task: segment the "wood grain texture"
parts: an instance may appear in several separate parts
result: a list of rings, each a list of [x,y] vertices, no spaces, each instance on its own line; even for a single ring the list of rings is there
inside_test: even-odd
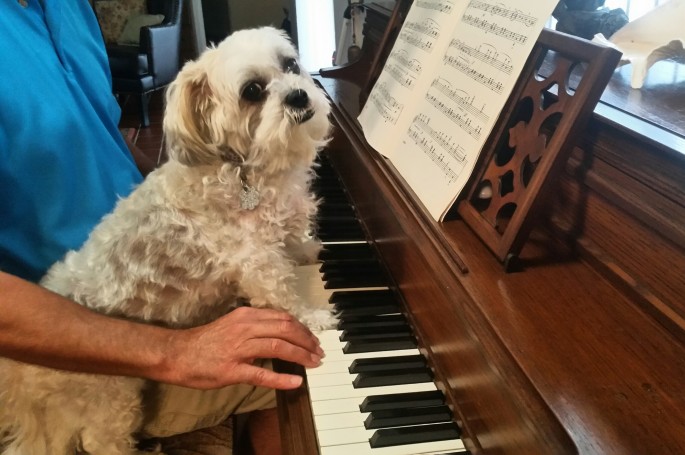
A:
[[[334,133],[326,152],[339,171],[359,211],[362,222],[392,277],[392,287],[398,296],[457,421],[464,431],[466,446],[475,454],[563,454],[620,455],[685,453],[685,325],[685,158],[682,151],[614,120],[595,114],[577,138],[578,147],[561,173],[547,210],[540,215],[519,255],[525,267],[521,273],[505,273],[497,257],[461,218],[436,224],[389,162],[366,144],[356,119],[364,95],[357,84],[333,78],[318,78],[333,100]],[[315,453],[306,393],[300,390],[279,396],[284,418],[300,418],[289,426],[296,436],[285,435],[285,453],[296,455]]]

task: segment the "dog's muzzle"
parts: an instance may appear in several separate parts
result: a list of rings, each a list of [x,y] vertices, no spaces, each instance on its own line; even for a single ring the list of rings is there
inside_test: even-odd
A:
[[[285,103],[288,107],[290,116],[296,124],[301,124],[307,121],[313,117],[315,112],[313,108],[310,107],[309,98],[307,92],[301,89],[297,89],[289,92],[285,99]]]

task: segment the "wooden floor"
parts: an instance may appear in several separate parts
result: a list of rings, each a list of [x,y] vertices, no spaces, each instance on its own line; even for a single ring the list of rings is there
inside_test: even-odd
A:
[[[138,104],[136,97],[132,96],[121,95],[119,101],[122,111],[122,115],[119,126],[124,134],[132,134],[131,139],[135,145],[155,162],[162,163],[165,159],[164,145],[162,127],[164,89],[152,93],[149,107],[150,125],[145,128],[141,128],[140,114]]]

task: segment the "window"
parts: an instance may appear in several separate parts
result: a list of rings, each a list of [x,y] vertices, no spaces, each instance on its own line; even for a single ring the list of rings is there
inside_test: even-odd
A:
[[[668,0],[607,0],[604,6],[610,9],[614,9],[619,8],[623,9],[626,13],[630,21],[634,20],[648,12],[657,6],[666,2]]]
[[[596,112],[606,116],[617,123],[644,134],[659,142],[673,144],[675,149],[685,154],[685,64],[669,60],[656,62],[649,70],[642,89],[632,89],[630,85],[632,70],[632,65],[623,65],[617,69],[602,97]],[[603,7],[612,10],[620,7],[628,16],[631,21],[637,19],[655,8],[672,0],[606,0]],[[556,22],[553,17],[547,24],[548,28],[556,29]]]

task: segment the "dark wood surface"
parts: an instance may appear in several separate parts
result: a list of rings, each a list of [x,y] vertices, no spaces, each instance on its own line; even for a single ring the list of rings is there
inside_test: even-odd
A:
[[[446,393],[455,418],[465,432],[465,444],[476,454],[685,454],[685,266],[685,158],[679,149],[596,113],[580,137],[554,192],[553,202],[520,252],[524,270],[507,274],[495,256],[460,218],[436,224],[392,166],[365,142],[355,119],[359,109],[359,87],[342,80],[319,78],[334,102],[334,137],[326,151],[340,173],[359,210],[363,224],[383,260],[442,390]],[[305,392],[279,394],[285,416],[302,412],[309,406]],[[284,450],[293,455],[318,453],[315,446],[290,439]],[[313,427],[303,430],[304,422],[281,420],[282,432],[314,432]]]

